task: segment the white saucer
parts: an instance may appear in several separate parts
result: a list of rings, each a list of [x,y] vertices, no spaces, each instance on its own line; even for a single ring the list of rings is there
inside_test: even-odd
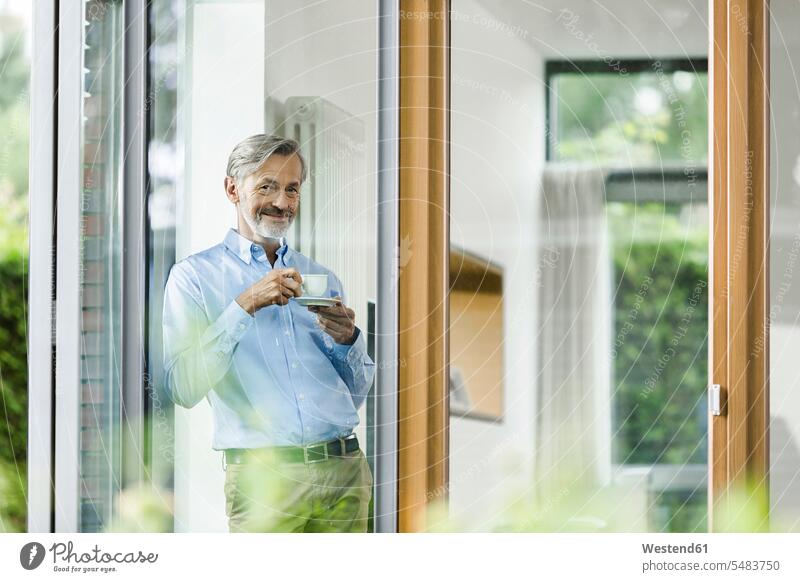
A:
[[[327,297],[318,297],[303,296],[291,298],[300,305],[305,306],[319,306],[332,307],[341,303],[341,300]]]

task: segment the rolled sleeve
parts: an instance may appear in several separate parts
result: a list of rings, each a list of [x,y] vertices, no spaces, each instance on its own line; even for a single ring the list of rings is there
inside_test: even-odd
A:
[[[361,363],[366,355],[366,343],[360,329],[356,326],[356,340],[351,344],[341,344],[335,343],[333,347],[333,354],[336,359],[351,366]]]

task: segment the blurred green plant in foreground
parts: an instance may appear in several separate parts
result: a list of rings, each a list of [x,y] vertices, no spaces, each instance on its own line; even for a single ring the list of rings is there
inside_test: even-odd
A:
[[[122,491],[117,497],[114,516],[110,525],[105,531],[109,532],[158,533],[168,533],[173,531],[173,521],[174,503],[172,493],[145,483],[139,483]]]
[[[489,515],[450,516],[444,501],[432,502],[424,512],[427,532],[521,532],[544,533],[607,533],[652,532],[650,510],[653,502],[639,486],[613,484],[592,485],[579,470],[563,473],[551,482],[518,489],[501,496],[501,500]],[[781,519],[781,515],[769,514],[768,489],[763,483],[732,486],[724,502],[718,503],[714,510],[713,529],[714,533],[783,532],[792,531],[792,526]]]
[[[439,501],[431,504],[426,514],[427,531],[446,532],[471,531],[506,532],[635,532],[648,531],[648,505],[641,489],[633,486],[611,485],[593,486],[583,471],[562,471],[548,481],[525,488],[519,486],[501,496],[501,501],[491,515],[452,518],[448,516],[445,504]]]
[[[23,19],[0,6],[0,71],[2,75],[0,86],[0,199],[0,532],[26,531],[27,449],[27,356],[26,313],[27,297],[26,282],[27,232],[29,81],[30,64],[25,51],[25,43],[28,34]]]
[[[471,510],[468,515],[449,515],[446,502],[433,500],[424,511],[425,532],[436,533],[480,532],[505,533],[644,533],[653,532],[650,513],[653,501],[640,483],[621,485],[616,483],[596,484],[582,471],[565,472],[532,486],[517,486],[498,493],[498,502],[490,512]],[[169,489],[141,483],[124,490],[116,499],[114,517],[106,532],[144,532],[165,533],[173,530],[174,500]],[[769,515],[767,489],[763,483],[737,485],[731,488],[726,499],[715,506],[713,523],[715,533],[783,532],[792,530],[792,525],[782,520],[780,515]],[[239,484],[234,503],[244,506],[252,503],[256,507],[281,507],[280,497],[291,493],[291,481],[282,469],[280,479],[273,465],[248,471]]]
[[[26,530],[26,491],[27,477],[26,470],[27,448],[27,356],[25,308],[26,304],[25,271],[23,262],[18,257],[7,260],[0,260],[0,532],[18,532]]]

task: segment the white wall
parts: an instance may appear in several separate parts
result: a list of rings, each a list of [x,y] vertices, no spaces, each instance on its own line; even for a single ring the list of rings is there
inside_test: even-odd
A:
[[[377,47],[377,4],[358,0],[342,0],[321,3],[315,0],[296,0],[292,2],[267,1],[267,22],[264,67],[268,102],[266,116],[269,124],[275,111],[290,97],[304,96],[321,97],[363,123],[366,164],[365,172],[351,187],[332,192],[322,191],[316,210],[315,229],[323,234],[321,240],[335,248],[324,248],[315,258],[337,274],[345,289],[349,305],[356,313],[356,323],[363,331],[367,330],[367,300],[377,301],[376,261],[377,247],[376,218],[377,206]],[[359,410],[360,422],[355,431],[365,452],[368,446],[366,435],[367,422],[365,405]]]
[[[357,325],[366,330],[366,300],[376,300],[376,213],[377,191],[376,167],[377,161],[377,5],[359,0],[342,0],[321,3],[315,0],[298,0],[291,2],[267,1],[267,21],[264,65],[268,105],[267,115],[268,125],[275,112],[288,98],[302,96],[321,97],[363,123],[366,164],[365,173],[348,188],[331,192],[323,191],[316,210],[315,230],[324,230],[326,222],[335,221],[334,233],[323,233],[323,240],[335,249],[326,248],[316,258],[333,270],[342,281],[350,304],[356,312]]]
[[[244,137],[261,131],[263,127],[264,78],[261,55],[264,49],[263,4],[250,2],[202,3],[194,7],[193,21],[186,30],[186,66],[181,72],[179,91],[179,145],[183,146],[185,165],[183,182],[179,185],[177,207],[177,260],[220,243],[228,229],[236,226],[236,211],[225,195],[223,184],[228,156],[234,145]],[[223,486],[222,453],[211,449],[213,421],[209,403],[205,400],[190,410],[175,407],[175,531],[227,531]]]
[[[453,0],[451,83],[451,242],[504,267],[505,384],[504,415],[500,423],[453,417],[451,421],[449,509],[452,519],[481,527],[475,520],[493,515],[499,502],[508,500],[509,494],[529,478],[533,447],[536,290],[534,283],[537,251],[534,228],[538,215],[538,178],[544,161],[544,92],[542,59],[522,36],[486,23],[498,20],[480,3],[475,0]]]
[[[520,35],[530,42],[538,52],[547,58],[561,59],[572,58],[601,59],[606,57],[621,58],[641,58],[694,57],[708,53],[708,0],[649,0],[645,3],[626,0],[538,0],[531,2],[524,0],[505,0],[497,2],[485,2],[495,13],[494,23],[505,23],[506,29],[517,27]]]

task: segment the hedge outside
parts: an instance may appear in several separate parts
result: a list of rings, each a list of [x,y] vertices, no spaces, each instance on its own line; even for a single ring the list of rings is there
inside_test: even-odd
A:
[[[27,413],[27,345],[26,322],[27,288],[25,262],[21,256],[13,255],[0,260],[0,434],[0,532],[26,531],[26,496],[27,484],[26,463],[28,418]]]

